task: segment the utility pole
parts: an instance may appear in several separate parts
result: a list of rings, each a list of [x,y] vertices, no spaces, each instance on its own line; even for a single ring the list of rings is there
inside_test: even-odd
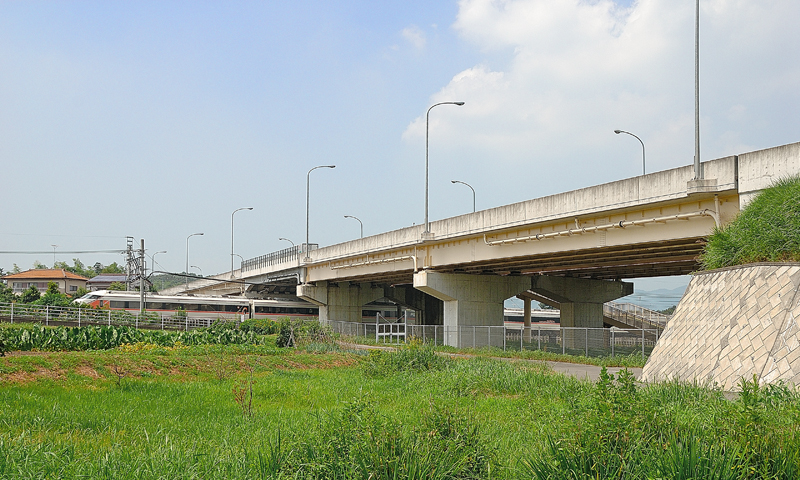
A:
[[[145,265],[145,240],[141,238],[141,248],[139,254],[139,270],[140,306],[140,317],[144,314],[145,310],[145,272],[146,274]]]

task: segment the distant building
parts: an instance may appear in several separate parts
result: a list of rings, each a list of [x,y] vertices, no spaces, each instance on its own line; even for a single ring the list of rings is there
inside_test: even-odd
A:
[[[3,278],[7,285],[12,288],[15,294],[20,294],[32,285],[36,287],[40,292],[44,293],[47,289],[50,282],[55,283],[61,293],[73,295],[81,288],[86,288],[88,278],[73,273],[62,269],[33,269],[24,272],[6,275]]]
[[[123,273],[102,273],[88,280],[86,288],[90,291],[107,290],[112,283],[119,283],[126,284],[127,275]]]

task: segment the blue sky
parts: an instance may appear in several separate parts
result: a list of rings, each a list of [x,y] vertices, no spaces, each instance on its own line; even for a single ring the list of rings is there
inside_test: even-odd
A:
[[[471,191],[449,180],[465,180],[476,188],[479,210],[637,175],[642,167],[638,141],[612,134],[616,127],[636,133],[646,142],[649,172],[691,164],[693,152],[693,0],[643,0],[636,2],[541,0],[464,0],[460,2],[0,2],[0,183],[7,204],[0,215],[0,251],[50,251],[55,243],[58,261],[79,256],[85,263],[121,261],[121,255],[59,255],[57,251],[123,249],[126,235],[146,239],[148,252],[168,251],[157,258],[164,270],[184,270],[186,237],[197,231],[206,235],[191,239],[191,263],[210,275],[230,268],[230,213],[241,206],[255,209],[236,213],[236,253],[248,258],[289,246],[279,236],[302,242],[305,235],[305,175],[312,166],[336,163],[337,169],[314,171],[311,196],[311,242],[327,245],[358,237],[358,224],[343,215],[362,218],[366,236],[424,221],[424,113],[430,104],[445,100],[465,100],[465,107],[437,107],[431,119],[431,218],[443,218],[470,211]],[[800,96],[800,34],[794,23],[800,16],[800,3],[793,0],[701,0],[701,76],[702,158],[710,159],[798,141]],[[35,259],[52,265],[52,255],[0,254],[0,268],[29,268]]]

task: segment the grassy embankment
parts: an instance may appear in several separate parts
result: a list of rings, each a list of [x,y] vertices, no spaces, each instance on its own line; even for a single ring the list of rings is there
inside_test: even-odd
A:
[[[0,477],[9,478],[631,478],[796,478],[800,471],[800,398],[783,387],[760,389],[748,382],[740,399],[728,402],[718,390],[674,383],[637,388],[627,375],[593,384],[554,374],[542,365],[481,359],[451,360],[435,354],[430,348],[415,346],[396,353],[371,352],[368,356],[338,351],[331,345],[310,344],[297,349],[277,349],[274,335],[255,345],[127,345],[106,351],[17,354],[0,359]]]
[[[734,221],[722,228],[717,228],[710,237],[700,258],[705,270],[758,262],[800,261],[800,176],[779,180],[756,197],[740,214]]]

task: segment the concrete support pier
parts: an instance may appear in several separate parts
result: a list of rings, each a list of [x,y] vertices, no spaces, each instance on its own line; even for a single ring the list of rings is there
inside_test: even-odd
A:
[[[451,346],[457,346],[479,344],[483,345],[490,344],[502,347],[503,339],[501,335],[489,336],[489,329],[464,329],[463,327],[476,326],[504,326],[504,301],[530,288],[530,277],[512,276],[450,274],[426,271],[414,274],[414,288],[444,301],[445,344]],[[477,341],[473,336],[481,335],[481,341]]]
[[[561,327],[603,328],[603,303],[632,294],[633,290],[633,284],[629,282],[586,279],[579,278],[546,276],[540,275],[531,278],[531,291],[560,303],[560,321]],[[567,329],[564,333],[564,341],[567,348],[581,348],[586,347],[587,337],[589,342],[589,349],[594,344],[603,345],[602,331],[587,334],[583,332],[574,334]]]
[[[384,296],[384,289],[380,287],[374,287],[370,283],[352,284],[348,282],[319,282],[315,285],[303,284],[297,286],[297,293],[298,297],[319,306],[319,318],[320,322],[338,321],[361,322],[363,306]]]

